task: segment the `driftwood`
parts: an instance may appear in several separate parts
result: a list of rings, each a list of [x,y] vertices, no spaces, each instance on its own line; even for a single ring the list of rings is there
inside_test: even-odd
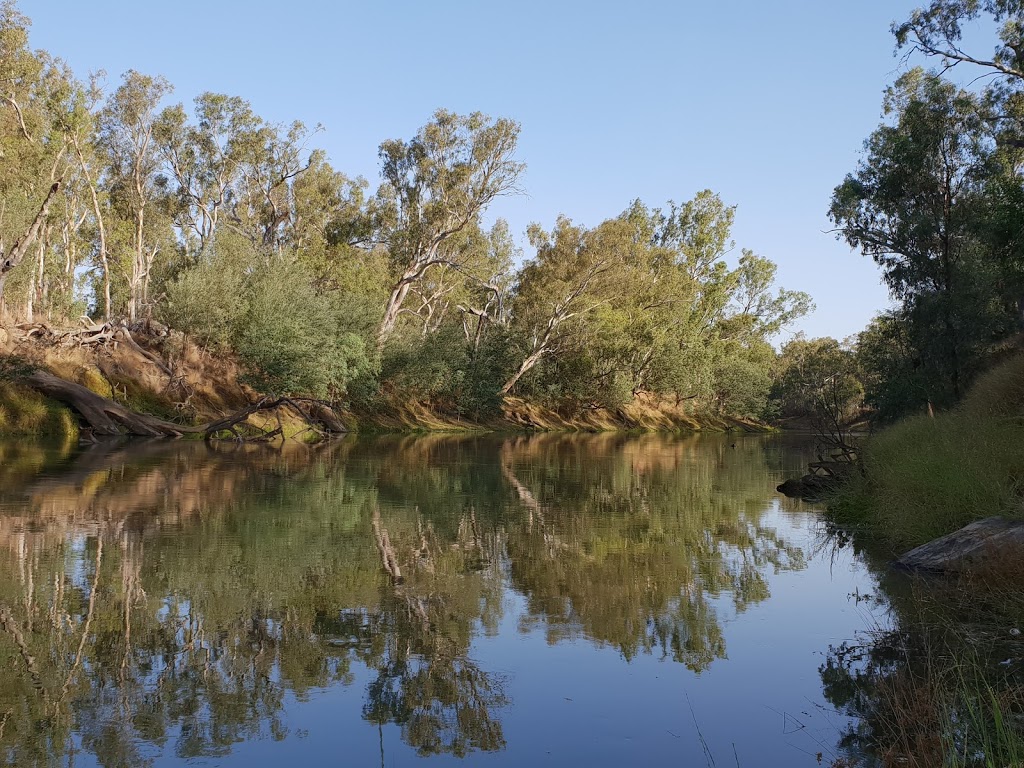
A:
[[[348,430],[327,404],[310,398],[271,397],[265,396],[246,408],[222,419],[208,424],[203,428],[207,439],[214,439],[217,434],[228,431],[236,441],[266,441],[280,436],[283,431],[279,416],[277,429],[261,430],[254,436],[245,436],[236,429],[257,412],[277,411],[284,408],[294,413],[307,424],[307,428],[322,435],[346,433]]]
[[[15,328],[21,335],[19,341],[42,340],[57,346],[95,346],[122,343],[136,353],[154,365],[170,378],[174,378],[174,373],[158,356],[150,352],[137,343],[127,326],[108,322],[100,324],[85,322],[81,328],[57,330],[43,322],[18,324]]]
[[[255,436],[242,434],[237,428],[255,413],[287,408],[304,420],[308,426],[319,434],[341,433],[347,431],[344,425],[325,403],[307,398],[276,398],[264,397],[238,412],[205,425],[191,426],[168,421],[134,411],[114,401],[96,394],[87,388],[44,371],[36,371],[22,378],[24,383],[44,395],[64,403],[74,409],[94,436],[109,436],[180,437],[190,434],[203,434],[206,439],[216,439],[219,434],[227,432],[237,441],[274,439],[283,433],[279,417],[277,429],[259,430]]]
[[[957,572],[967,569],[982,568],[989,562],[1010,558],[1018,560],[1024,552],[1024,521],[992,517],[973,522],[954,532],[922,545],[906,553],[896,561],[897,566],[911,570],[942,572]]]

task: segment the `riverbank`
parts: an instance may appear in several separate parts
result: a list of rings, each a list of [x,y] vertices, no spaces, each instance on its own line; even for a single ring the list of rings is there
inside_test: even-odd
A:
[[[926,414],[911,417],[878,432],[865,442],[861,454],[862,473],[855,473],[828,502],[831,520],[845,528],[856,530],[883,543],[896,554],[956,530],[973,521],[995,516],[1024,520],[1024,354],[1017,354],[980,377],[958,408],[931,417]]]
[[[980,377],[957,408],[944,413],[911,417],[873,435],[861,448],[861,472],[855,473],[828,499],[828,519],[858,549],[874,551],[892,610],[892,624],[867,635],[858,642],[834,648],[822,670],[823,681],[834,690],[836,707],[862,718],[863,726],[847,736],[852,765],[955,766],[1024,765],[1024,566],[1019,552],[991,551],[948,574],[900,573],[885,563],[913,548],[984,518],[1024,519],[1024,355],[1018,353]]]
[[[73,410],[29,385],[27,377],[33,370],[44,370],[137,413],[191,428],[243,410],[262,396],[247,383],[242,366],[230,356],[210,354],[180,335],[158,326],[137,325],[130,330],[105,327],[67,331],[45,327],[0,338],[0,436],[78,437],[79,419]],[[407,401],[398,396],[335,409],[339,421],[350,431],[389,432],[556,431],[770,431],[768,426],[754,420],[734,417],[704,408],[693,400],[678,401],[639,392],[630,403],[615,409],[592,407],[566,413],[517,397],[504,397],[499,416],[477,422],[425,402]],[[285,437],[310,438],[309,424],[286,409],[270,414],[250,414],[245,424],[258,432],[280,430]]]

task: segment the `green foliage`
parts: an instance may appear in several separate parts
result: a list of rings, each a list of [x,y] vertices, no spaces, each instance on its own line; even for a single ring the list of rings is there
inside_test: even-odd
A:
[[[472,419],[496,416],[506,393],[527,394],[565,411],[620,408],[642,392],[697,400],[711,408],[762,414],[770,357],[764,345],[812,307],[806,294],[775,289],[776,265],[748,250],[731,257],[735,208],[707,189],[682,203],[651,210],[637,199],[620,215],[587,229],[559,216],[550,234],[531,226],[534,257],[522,264],[514,236],[501,218],[486,229],[483,216],[500,196],[518,193],[525,166],[516,156],[520,127],[511,119],[438,110],[411,138],[386,140],[379,147],[381,186],[372,194],[366,181],[338,172],[312,141],[320,126],[268,122],[241,96],[204,91],[189,105],[165,103],[174,88],[166,79],[130,70],[106,92],[98,74],[81,84],[62,62],[29,46],[27,18],[8,0],[0,5],[1,79],[7,84],[0,109],[0,192],[4,202],[0,241],[13,242],[24,233],[56,177],[64,182],[49,211],[45,243],[0,277],[0,294],[16,317],[66,318],[87,308],[106,320],[152,318],[183,329],[209,348],[239,354],[254,385],[272,392],[351,396],[365,405],[414,400]],[[1017,253],[1011,205],[997,227],[1005,255]]]
[[[854,351],[833,338],[807,339],[800,335],[783,346],[776,365],[770,398],[781,417],[806,417],[817,423],[826,421],[835,426],[845,425],[856,416],[864,399],[864,387]]]
[[[414,337],[398,340],[385,347],[382,358],[380,379],[384,387],[411,399],[444,401],[449,408],[453,405],[454,396],[460,391],[464,382],[468,358],[467,345],[460,331],[453,327],[447,327],[428,338]]]
[[[1019,469],[1024,463],[1024,426],[988,419],[979,419],[960,413],[951,413],[931,418],[926,415],[910,417],[871,438],[864,448],[863,458],[865,477],[854,479],[830,508],[841,523],[865,525],[898,548],[907,549],[953,531],[975,520],[995,515],[1020,516],[1019,493]]]
[[[711,406],[743,416],[763,416],[774,354],[766,341],[812,308],[806,293],[774,291],[775,264],[746,250],[732,270],[725,261],[734,211],[706,189],[681,207],[670,202],[667,212],[649,210],[638,200],[620,216],[587,231],[562,216],[550,234],[535,227],[530,234],[538,255],[521,270],[513,305],[512,329],[532,343],[519,370],[505,386],[569,412],[587,408],[619,408],[641,390],[683,398],[700,397]]]
[[[166,315],[176,327],[194,335],[200,342],[222,350],[232,349],[240,356],[257,388],[281,394],[344,395],[348,382],[372,367],[364,338],[350,324],[355,313],[345,297],[337,293],[318,293],[313,286],[313,277],[304,266],[281,254],[262,254],[237,237],[218,240],[200,264],[179,276],[168,288]]]
[[[869,400],[886,421],[927,406],[950,407],[960,400],[973,378],[990,365],[1001,340],[1020,332],[1024,315],[1024,189],[1019,172],[1024,144],[1021,140],[1024,111],[1024,61],[1021,57],[1024,16],[1018,3],[999,1],[933,0],[891,28],[899,45],[933,59],[947,69],[958,64],[979,70],[977,91],[959,88],[936,73],[917,68],[906,73],[887,91],[883,107],[887,120],[865,141],[865,158],[835,191],[830,212],[841,237],[875,259],[900,307],[876,321],[862,334],[859,351]],[[995,23],[995,51],[971,51],[974,41],[961,39],[964,28],[980,19]]]
[[[768,344],[763,342],[755,345],[726,347],[713,363],[715,401],[721,411],[730,414],[754,418],[765,417],[771,382],[771,369],[775,356],[774,352]]]
[[[500,415],[502,399],[499,393],[500,386],[512,367],[517,353],[514,342],[504,328],[491,329],[476,348],[466,339],[462,328],[450,324],[427,337],[419,336],[394,339],[385,347],[382,357],[379,385],[385,396],[405,401],[419,401],[443,413],[484,421]]]

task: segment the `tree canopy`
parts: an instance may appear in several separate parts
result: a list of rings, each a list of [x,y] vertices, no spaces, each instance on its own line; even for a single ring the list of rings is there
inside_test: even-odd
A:
[[[18,320],[74,321],[85,313],[99,320],[154,320],[170,324],[210,349],[238,355],[254,385],[275,392],[345,398],[372,408],[408,400],[478,419],[496,413],[505,395],[527,396],[563,411],[619,407],[643,392],[743,415],[765,414],[775,338],[812,307],[808,296],[775,287],[775,264],[751,251],[734,249],[730,232],[737,211],[709,190],[655,209],[635,199],[620,216],[583,226],[564,215],[529,229],[527,254],[494,209],[503,196],[520,193],[525,166],[516,151],[521,127],[513,119],[439,109],[412,137],[381,142],[379,187],[335,169],[315,142],[320,126],[266,121],[243,96],[202,92],[190,106],[172,102],[173,86],[160,76],[129,70],[108,90],[102,74],[82,82],[57,58],[28,46],[29,20],[8,0],[0,8],[0,147],[5,161],[0,169],[3,313]]]

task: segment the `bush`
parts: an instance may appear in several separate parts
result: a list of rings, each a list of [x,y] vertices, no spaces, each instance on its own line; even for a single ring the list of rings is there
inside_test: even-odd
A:
[[[164,314],[169,323],[215,349],[235,351],[248,371],[248,380],[258,389],[285,395],[303,394],[336,397],[344,394],[349,382],[372,367],[367,343],[358,330],[351,327],[353,311],[343,294],[315,292],[310,271],[284,254],[262,254],[233,240],[227,246],[215,248],[202,263],[180,275],[170,286]]]

